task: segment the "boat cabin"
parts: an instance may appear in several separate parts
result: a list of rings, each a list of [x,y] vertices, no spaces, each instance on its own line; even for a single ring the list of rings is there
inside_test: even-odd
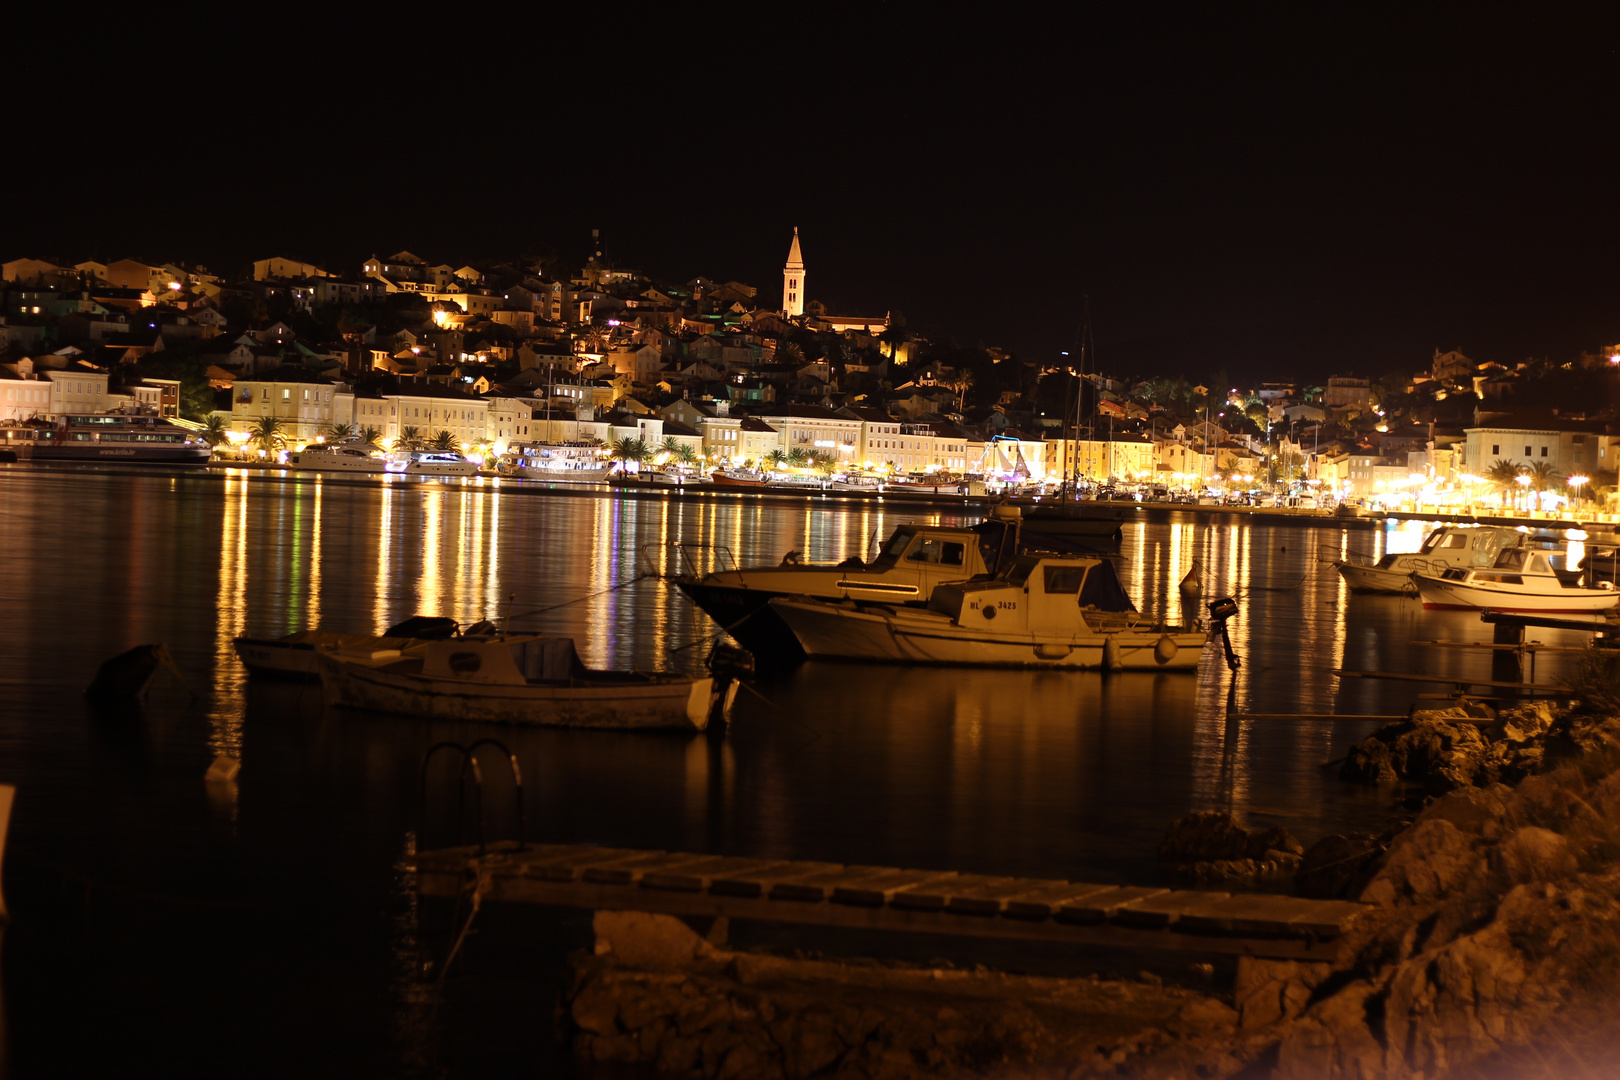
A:
[[[583,673],[571,638],[533,635],[512,637],[479,638],[465,637],[430,642],[423,649],[421,673],[427,677],[453,681],[506,685],[526,685],[532,682],[564,682]]]
[[[1504,547],[1515,545],[1521,536],[1515,530],[1501,527],[1447,526],[1435,530],[1424,540],[1417,553],[1387,553],[1375,564],[1378,569],[1399,568],[1420,559],[1429,560],[1449,566],[1467,566],[1490,567]]]
[[[1445,580],[1484,582],[1513,585],[1525,585],[1528,579],[1555,579],[1563,587],[1576,588],[1581,586],[1581,571],[1565,567],[1564,552],[1521,546],[1502,549],[1488,567],[1455,567],[1447,570],[1440,576]]]
[[[959,626],[992,627],[998,633],[1060,635],[1076,632],[1088,621],[1092,623],[1128,619],[1136,615],[1136,610],[1122,586],[1111,561],[1094,557],[1019,555],[1007,562],[994,578],[942,586],[934,591],[928,607],[947,615]]]

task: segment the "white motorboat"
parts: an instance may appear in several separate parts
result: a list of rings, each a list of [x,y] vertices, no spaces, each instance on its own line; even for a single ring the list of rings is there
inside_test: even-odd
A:
[[[290,455],[288,461],[294,468],[306,470],[371,473],[381,473],[389,470],[389,462],[382,449],[370,443],[338,443],[325,445],[313,445]]]
[[[453,452],[429,451],[412,451],[390,455],[386,472],[403,474],[407,476],[471,476],[477,473],[477,464]]]
[[[1016,520],[1008,517],[974,527],[902,525],[885,541],[878,556],[867,564],[858,555],[835,565],[802,563],[796,552],[787,553],[780,564],[675,576],[676,586],[756,656],[780,658],[797,654],[796,638],[766,604],[773,598],[787,596],[909,604],[924,604],[939,585],[990,573],[1005,554],[1011,554],[1017,542]]]
[[[534,635],[479,638],[465,637],[424,643],[380,664],[350,660],[333,651],[317,650],[317,664],[327,700],[336,705],[451,722],[480,722],[631,730],[668,728],[689,731],[705,729],[716,695],[714,678],[669,673],[587,671],[578,661],[571,639]]]
[[[237,637],[232,644],[241,662],[255,676],[316,682],[320,677],[315,655],[322,649],[335,651],[347,659],[369,662],[398,659],[402,652],[428,641],[449,638],[457,633],[458,625],[453,619],[442,617],[414,616],[389,628],[381,635],[348,634],[316,630],[303,631],[277,638]]]
[[[1386,554],[1372,564],[1341,560],[1332,563],[1352,590],[1362,592],[1382,592],[1411,594],[1416,590],[1411,577],[1414,571],[1438,576],[1449,568],[1490,567],[1501,550],[1518,544],[1522,535],[1512,528],[1493,526],[1445,526],[1432,531],[1417,552]]]
[[[1158,626],[1135,611],[1110,562],[1102,557],[1078,555],[1022,555],[1012,558],[993,579],[939,585],[924,608],[781,597],[770,600],[770,607],[785,621],[809,656],[905,663],[1007,667],[1100,668],[1120,670],[1193,670],[1197,665],[1208,636],[1203,629]]]
[[[1411,577],[1426,609],[1487,609],[1505,612],[1542,613],[1606,612],[1620,603],[1620,593],[1611,582],[1599,582],[1595,588],[1582,585],[1580,572],[1559,567],[1560,553],[1522,546],[1503,549],[1489,567],[1451,567],[1439,573],[1414,572]]]

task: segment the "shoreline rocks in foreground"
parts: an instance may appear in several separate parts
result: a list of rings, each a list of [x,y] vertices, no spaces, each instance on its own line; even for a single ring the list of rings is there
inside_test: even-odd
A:
[[[931,971],[854,962],[807,961],[723,951],[667,919],[679,932],[633,922],[661,917],[603,913],[597,954],[577,956],[563,1019],[582,1058],[650,1064],[666,1074],[697,1077],[1147,1076],[1396,1080],[1406,1078],[1608,1075],[1620,1024],[1612,1020],[1620,978],[1620,713],[1535,703],[1485,718],[1451,710],[1414,714],[1356,745],[1343,766],[1349,780],[1413,784],[1430,794],[1413,818],[1378,837],[1328,837],[1305,849],[1283,830],[1244,831],[1227,814],[1196,814],[1171,825],[1160,856],[1195,880],[1361,900],[1369,909],[1349,927],[1331,964],[1242,959],[1228,995],[1131,982]]]

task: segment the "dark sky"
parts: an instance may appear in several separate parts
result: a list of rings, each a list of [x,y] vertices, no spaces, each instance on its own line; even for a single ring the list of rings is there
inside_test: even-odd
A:
[[[775,297],[792,227],[802,231],[810,295],[847,314],[902,310],[914,327],[938,338],[1006,346],[1039,358],[1069,347],[1087,294],[1104,370],[1266,377],[1418,368],[1436,346],[1509,362],[1531,355],[1565,356],[1620,339],[1620,66],[1615,21],[1550,20],[1469,8],[1280,15],[1162,8],[932,7],[872,4],[832,9],[680,5],[653,19],[642,5],[436,9],[427,21],[379,7],[354,16],[278,6],[279,22],[190,17],[69,27],[53,15],[13,78],[0,256],[192,258],[219,269],[280,252],[351,270],[367,255],[408,248],[436,262],[548,251],[580,258],[596,226],[615,260],[664,278],[743,279]]]

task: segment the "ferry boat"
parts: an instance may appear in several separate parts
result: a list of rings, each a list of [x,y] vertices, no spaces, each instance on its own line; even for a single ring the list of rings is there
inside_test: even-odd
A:
[[[1384,554],[1376,563],[1336,560],[1333,564],[1350,588],[1358,592],[1415,593],[1412,572],[1417,571],[1438,575],[1451,568],[1472,566],[1489,567],[1504,548],[1516,546],[1522,535],[1512,528],[1496,526],[1445,526],[1435,530],[1425,539],[1417,552]]]
[[[382,449],[370,443],[313,445],[290,455],[288,459],[290,465],[297,469],[346,472],[377,473],[388,471],[389,462]]]
[[[1501,550],[1489,567],[1451,567],[1438,572],[1413,571],[1412,580],[1427,609],[1486,609],[1505,612],[1534,613],[1606,612],[1620,604],[1620,591],[1612,582],[1600,581],[1593,587],[1582,584],[1580,572],[1559,567],[1560,554],[1522,545]]]
[[[934,589],[926,608],[790,597],[773,598],[769,606],[785,621],[808,656],[916,664],[1034,668],[1191,671],[1196,668],[1208,636],[1202,628],[1158,625],[1138,613],[1122,588],[1111,562],[1102,557],[1077,555],[1020,555],[1010,560],[993,579],[944,584]]]
[[[206,465],[212,456],[212,449],[203,438],[161,417],[113,414],[67,415],[57,427],[12,429],[19,435],[31,435],[31,439],[20,438],[6,443],[18,456],[43,461],[185,464]]]

